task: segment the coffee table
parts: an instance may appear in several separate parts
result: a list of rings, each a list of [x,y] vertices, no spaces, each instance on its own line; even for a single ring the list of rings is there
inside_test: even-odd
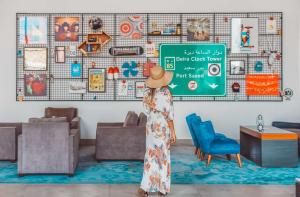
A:
[[[270,126],[266,126],[263,132],[259,132],[255,126],[240,126],[240,137],[241,155],[254,162],[258,165],[264,167],[298,167],[298,137],[295,133],[285,130]]]

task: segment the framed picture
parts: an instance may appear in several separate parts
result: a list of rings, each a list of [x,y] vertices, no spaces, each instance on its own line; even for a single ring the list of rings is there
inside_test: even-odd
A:
[[[79,35],[78,37],[79,31],[79,24],[80,18],[78,17],[55,17],[55,41],[79,41]]]
[[[197,19],[187,19],[187,41],[208,41],[210,40],[209,35],[210,37],[210,22],[209,18],[199,18]]]
[[[48,29],[48,21],[46,16],[23,16],[19,18],[19,35],[20,33],[19,39],[19,43],[22,44],[47,44],[48,40],[47,41]]]
[[[245,75],[245,61],[243,60],[234,60],[230,61],[230,75]]]
[[[232,18],[231,25],[231,37],[232,35],[231,42],[231,52],[234,53],[258,53],[258,18]]]
[[[25,74],[24,77],[24,88],[25,96],[46,96],[47,94],[47,78],[46,74]]]
[[[65,63],[65,47],[63,46],[56,46],[55,49],[55,62],[58,63]]]
[[[138,98],[143,98],[145,89],[146,89],[146,86],[144,81],[136,81],[135,84],[135,97]]]
[[[99,92],[97,93],[105,92],[106,78],[105,73],[106,75],[106,69],[102,68],[89,68],[88,71],[88,92]]]
[[[47,69],[48,56],[48,52],[47,48],[24,48],[24,54],[23,58],[24,64],[24,70],[27,71],[46,71]]]

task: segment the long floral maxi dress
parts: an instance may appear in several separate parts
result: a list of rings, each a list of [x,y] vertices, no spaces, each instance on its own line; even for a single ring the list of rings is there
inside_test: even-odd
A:
[[[143,100],[143,104],[145,111],[147,115],[146,136],[146,150],[144,162],[144,167],[143,178],[141,183],[141,187],[144,191],[149,192],[160,192],[164,194],[170,192],[170,173],[171,175],[170,166],[170,130],[167,122],[173,119],[174,116],[172,95],[167,87],[155,89],[155,95],[152,101],[153,101],[155,105],[154,109],[150,110],[148,104],[151,98],[151,93],[150,89],[146,90],[144,96]]]

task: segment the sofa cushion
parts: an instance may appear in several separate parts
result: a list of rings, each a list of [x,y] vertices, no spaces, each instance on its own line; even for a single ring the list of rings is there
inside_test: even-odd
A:
[[[222,138],[224,139],[217,139],[213,141],[211,145],[210,150],[208,153],[213,154],[236,154],[240,153],[240,146],[235,140],[227,138]]]
[[[33,123],[46,122],[67,122],[67,118],[65,117],[57,117],[53,118],[29,118],[29,123]]]
[[[147,122],[147,117],[144,113],[140,113],[138,119],[138,126],[146,126]]]
[[[124,127],[131,126],[137,126],[138,124],[138,116],[135,112],[131,111],[128,112],[123,125]]]
[[[22,123],[0,123],[0,127],[15,127],[16,129],[17,135],[21,134],[22,132]]]
[[[68,122],[71,122],[73,118],[75,118],[77,115],[77,109],[75,108],[55,108],[49,107],[45,109],[45,116],[46,118],[59,117],[66,117]]]

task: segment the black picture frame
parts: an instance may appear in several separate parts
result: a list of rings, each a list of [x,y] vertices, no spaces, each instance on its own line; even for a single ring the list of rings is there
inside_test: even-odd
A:
[[[246,69],[245,60],[230,60],[230,65],[229,63],[230,69],[230,75],[245,75],[246,73]],[[233,73],[232,64],[232,62],[243,62],[243,66],[244,70],[243,72],[237,74]]]

